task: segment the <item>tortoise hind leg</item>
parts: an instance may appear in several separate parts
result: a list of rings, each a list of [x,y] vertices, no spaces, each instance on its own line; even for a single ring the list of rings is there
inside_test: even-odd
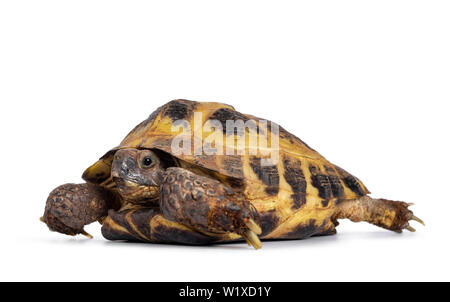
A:
[[[84,231],[84,226],[96,221],[102,221],[107,215],[109,209],[119,209],[121,204],[120,199],[117,195],[106,189],[100,186],[88,183],[76,184],[69,183],[60,186],[56,188],[50,193],[46,203],[45,211],[41,221],[47,224],[50,230],[69,235],[82,234],[91,238],[89,234]]]
[[[147,242],[160,243],[175,243],[195,245],[201,245],[213,243],[219,239],[199,233],[181,224],[167,220],[160,213],[159,209],[153,208],[140,208],[121,211],[110,210],[107,216],[103,222],[102,231],[102,235],[109,240],[121,240]]]
[[[332,220],[347,218],[354,222],[365,221],[383,228],[400,233],[404,229],[414,232],[416,230],[409,225],[409,220],[415,220],[423,224],[423,221],[416,217],[408,208],[411,204],[403,202],[383,199],[374,199],[368,196],[364,196],[357,199],[344,201],[338,205],[336,213]]]

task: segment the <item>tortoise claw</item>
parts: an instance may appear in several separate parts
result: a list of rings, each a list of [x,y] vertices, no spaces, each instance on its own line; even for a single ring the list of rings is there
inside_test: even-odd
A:
[[[415,232],[416,231],[413,227],[409,226],[408,226],[405,228],[411,232]]]
[[[253,246],[256,250],[261,248],[262,246],[262,244],[260,240],[256,234],[252,231],[250,230],[248,230],[242,235],[248,244]]]
[[[244,232],[242,236],[245,240],[249,246],[253,246],[255,249],[259,249],[262,247],[262,243],[257,235],[261,234],[263,232],[262,231],[258,224],[251,218],[244,222],[248,229]]]
[[[414,220],[420,223],[424,226],[425,226],[425,223],[419,218],[414,215],[412,215],[411,220]]]
[[[79,233],[89,238],[90,239],[92,239],[94,237],[88,233],[84,230],[83,230]]]
[[[245,240],[248,245],[248,246],[252,246],[250,241],[248,239],[244,237]]]
[[[250,230],[258,235],[262,233],[262,231],[258,224],[256,224],[256,223],[253,219],[249,219],[245,224],[248,228]]]

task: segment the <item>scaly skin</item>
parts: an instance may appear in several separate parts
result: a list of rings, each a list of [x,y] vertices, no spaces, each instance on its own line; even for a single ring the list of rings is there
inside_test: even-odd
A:
[[[47,224],[50,230],[70,235],[83,234],[89,236],[84,230],[84,226],[95,221],[101,220],[107,216],[109,208],[120,208],[120,202],[116,195],[111,191],[97,185],[83,183],[85,184],[65,184],[56,188],[50,193],[46,203],[45,211],[41,221]]]
[[[233,233],[239,234],[250,244],[256,248],[260,248],[261,244],[257,236],[262,232],[258,225],[259,217],[257,212],[253,205],[238,194],[217,180],[197,175],[185,169],[176,167],[167,168],[161,187],[160,206],[164,217],[169,220],[182,224],[200,232],[211,234],[216,234]]]
[[[334,216],[334,219],[340,219],[347,218],[354,222],[365,221],[380,227],[397,232],[402,232],[403,229],[407,229],[414,232],[416,230],[409,225],[409,220],[414,220],[424,225],[423,221],[416,217],[408,208],[411,204],[399,201],[394,201],[383,199],[374,199],[368,196],[363,196],[363,197],[350,201],[346,201],[340,204]]]

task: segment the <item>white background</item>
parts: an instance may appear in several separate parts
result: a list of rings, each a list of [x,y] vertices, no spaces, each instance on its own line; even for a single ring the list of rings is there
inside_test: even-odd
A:
[[[450,86],[450,5],[448,1],[196,1],[2,1],[0,5],[1,202],[0,221],[0,281],[92,280],[167,281],[348,281],[450,280],[449,246],[450,210],[448,143]],[[337,235],[299,241],[265,242],[261,250],[255,251],[243,244],[196,247],[108,242],[100,236],[100,224],[96,223],[85,228],[96,237],[91,240],[52,233],[39,221],[48,194],[54,187],[67,182],[81,182],[81,172],[112,146],[116,146],[132,128],[163,103],[176,98],[230,103],[240,111],[273,120],[301,138],[327,158],[362,179],[375,196],[415,203],[414,212],[427,223],[426,228],[414,223],[417,233],[396,234],[365,224],[342,221]]]

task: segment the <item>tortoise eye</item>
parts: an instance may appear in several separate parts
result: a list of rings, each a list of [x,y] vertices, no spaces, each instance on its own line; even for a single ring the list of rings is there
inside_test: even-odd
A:
[[[142,161],[142,166],[146,168],[150,167],[150,165],[151,167],[153,163],[153,159],[149,156],[147,156],[143,158]]]
[[[143,150],[139,155],[139,164],[142,169],[147,169],[151,168],[160,162],[158,158],[154,153],[149,150]]]

